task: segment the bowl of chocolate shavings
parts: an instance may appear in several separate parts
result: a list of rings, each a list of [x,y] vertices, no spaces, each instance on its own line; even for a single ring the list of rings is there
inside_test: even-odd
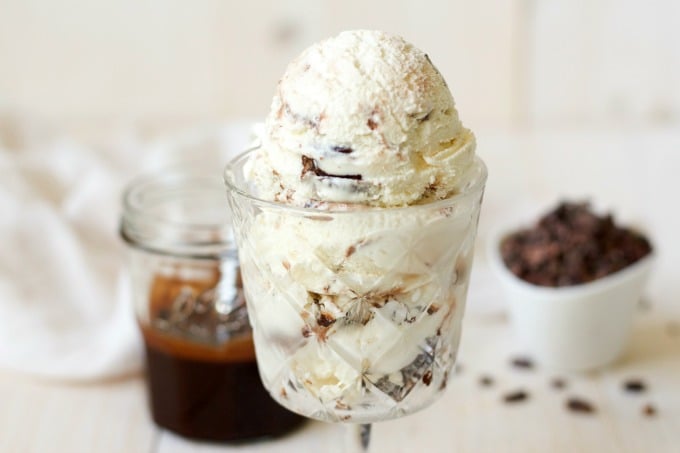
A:
[[[515,332],[526,350],[547,367],[562,370],[584,370],[602,367],[613,362],[620,357],[628,341],[634,312],[643,290],[652,265],[654,253],[651,242],[641,231],[618,225],[611,214],[598,215],[587,203],[563,201],[529,226],[497,232],[488,245],[488,255],[491,268],[503,287]]]

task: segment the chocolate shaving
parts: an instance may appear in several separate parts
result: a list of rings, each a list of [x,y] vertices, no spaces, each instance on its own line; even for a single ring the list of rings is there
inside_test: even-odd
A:
[[[336,320],[330,313],[323,311],[322,311],[317,318],[317,322],[320,326],[324,327],[328,327],[333,324]]]
[[[490,387],[494,385],[494,380],[491,376],[485,375],[484,375],[479,378],[479,384],[484,387]]]
[[[370,117],[367,121],[367,126],[368,126],[370,130],[375,130],[378,126],[377,122],[375,121],[371,118]]]
[[[301,178],[305,177],[306,174],[310,172],[314,173],[316,176],[321,177],[339,178],[346,179],[358,180],[362,180],[362,175],[358,174],[339,175],[331,174],[327,173],[319,168],[315,160],[307,156],[301,156],[302,161],[302,165]]]
[[[589,402],[579,398],[574,397],[567,399],[566,405],[567,409],[573,412],[580,413],[589,414],[595,412],[595,407]]]
[[[341,146],[332,146],[331,149],[332,151],[344,154],[349,154],[353,152],[354,151],[351,147]]]
[[[439,306],[435,304],[431,304],[427,309],[427,314],[430,315],[431,315],[439,311],[440,307]]]
[[[432,368],[435,358],[434,350],[437,344],[437,339],[433,337],[429,337],[425,340],[431,349],[430,353],[425,351],[417,356],[411,363],[403,368],[399,371],[400,377],[396,380],[388,375],[382,375],[379,379],[372,381],[368,375],[365,379],[374,384],[377,388],[397,402],[402,401],[416,386],[421,379],[426,385],[430,384],[426,381],[431,381],[432,377]],[[445,373],[445,380],[449,376]],[[364,379],[362,379],[362,384],[365,384]]]
[[[630,379],[624,382],[624,391],[631,393],[642,393],[646,391],[646,384],[642,380],[638,379]]]
[[[565,389],[566,385],[566,381],[560,378],[554,378],[551,382],[551,387],[557,390]]]
[[[315,172],[316,170],[316,164],[314,160],[314,159],[308,157],[303,155],[301,159],[302,159],[302,167],[301,178],[305,176],[308,172]]]
[[[509,404],[521,402],[527,400],[529,396],[528,393],[523,390],[519,390],[517,391],[511,392],[503,396],[503,401]]]
[[[513,367],[517,368],[526,369],[533,369],[534,365],[531,359],[524,357],[520,357],[512,359],[511,363]]]
[[[657,409],[651,404],[647,404],[643,406],[642,411],[643,415],[647,416],[648,417],[653,417],[657,415]]]

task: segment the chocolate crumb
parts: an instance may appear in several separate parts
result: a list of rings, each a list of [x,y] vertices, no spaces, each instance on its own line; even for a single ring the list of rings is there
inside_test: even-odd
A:
[[[503,401],[509,404],[521,402],[527,400],[529,396],[528,393],[523,390],[516,390],[518,391],[510,392],[503,396]]]
[[[368,126],[370,130],[375,130],[378,126],[377,122],[375,121],[371,118],[370,117],[367,121],[367,126]]]
[[[426,371],[422,378],[422,380],[428,387],[431,383],[432,379],[432,372],[433,371],[429,370],[427,371]]]
[[[482,375],[479,380],[479,384],[483,387],[490,387],[494,385],[494,379],[490,376],[486,375]]]
[[[328,327],[333,324],[336,320],[335,319],[330,313],[323,311],[318,315],[317,322],[320,326],[324,327]]]
[[[647,404],[643,406],[642,411],[643,415],[647,417],[653,417],[657,415],[657,409],[651,404]]]
[[[534,365],[532,360],[526,357],[519,357],[512,359],[511,364],[511,365],[516,368],[527,369],[533,369]]]
[[[623,386],[625,391],[631,393],[642,393],[646,391],[646,384],[642,380],[638,379],[630,379],[625,381]]]
[[[312,329],[307,325],[306,325],[302,327],[301,332],[303,337],[307,338],[311,336],[312,334]]]
[[[348,258],[355,253],[356,249],[357,248],[353,245],[352,245],[350,246],[349,246],[345,253],[345,257]]]
[[[427,314],[430,315],[431,315],[439,311],[440,307],[439,306],[435,304],[431,304],[427,309]]]
[[[314,159],[308,157],[303,155],[301,158],[302,163],[302,167],[301,178],[305,176],[308,172],[315,172],[316,168],[316,164],[314,160]]]
[[[560,390],[566,388],[566,381],[561,378],[556,378],[552,379],[550,384],[553,389]]]
[[[332,151],[344,154],[349,154],[353,152],[353,150],[351,147],[341,146],[332,146],[331,149]]]
[[[585,413],[589,414],[595,412],[595,407],[589,402],[576,397],[572,397],[567,400],[566,405],[567,409],[573,412],[580,413]]]

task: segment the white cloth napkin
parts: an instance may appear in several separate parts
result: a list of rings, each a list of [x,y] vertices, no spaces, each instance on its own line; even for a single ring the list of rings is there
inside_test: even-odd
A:
[[[222,127],[212,127],[176,134],[166,139],[145,143],[133,133],[123,134],[105,148],[92,149],[65,139],[28,137],[18,141],[6,124],[0,126],[0,334],[0,367],[57,379],[90,380],[115,377],[138,371],[142,365],[141,342],[137,329],[124,266],[125,246],[118,236],[121,191],[126,183],[139,173],[198,158],[222,158],[246,148],[249,135],[249,123],[237,123]],[[24,124],[21,133],[27,135]]]

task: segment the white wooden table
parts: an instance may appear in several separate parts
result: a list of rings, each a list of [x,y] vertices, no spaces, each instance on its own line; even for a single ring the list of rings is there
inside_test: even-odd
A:
[[[376,452],[478,453],[577,452],[636,452],[680,453],[680,299],[676,271],[680,264],[680,249],[676,238],[680,225],[677,204],[680,145],[680,133],[669,130],[622,134],[557,132],[534,135],[479,133],[479,152],[489,164],[490,176],[478,238],[482,245],[492,224],[510,215],[521,199],[548,207],[561,195],[579,196],[590,195],[603,205],[615,208],[623,220],[643,223],[651,234],[658,252],[656,266],[647,293],[648,308],[637,312],[631,346],[622,361],[604,371],[563,376],[567,387],[557,391],[549,384],[556,375],[544,369],[523,370],[511,367],[508,360],[520,354],[504,312],[503,302],[483,291],[493,284],[479,279],[486,264],[481,256],[476,265],[460,353],[461,372],[453,376],[445,396],[428,409],[402,419],[375,425],[373,443]],[[0,452],[142,452],[165,453],[200,452],[342,452],[343,427],[312,422],[287,438],[234,447],[194,443],[157,429],[149,419],[142,376],[98,384],[80,385],[41,381],[0,370]],[[576,414],[565,410],[565,399],[574,395],[590,401],[598,410],[593,414]],[[649,387],[644,394],[625,393],[621,383],[628,378],[642,378]],[[526,401],[513,404],[502,403],[503,395],[522,388],[530,395]],[[641,413],[644,404],[653,404],[659,412],[652,418]],[[486,388],[478,383],[481,375],[493,376],[494,385]]]

